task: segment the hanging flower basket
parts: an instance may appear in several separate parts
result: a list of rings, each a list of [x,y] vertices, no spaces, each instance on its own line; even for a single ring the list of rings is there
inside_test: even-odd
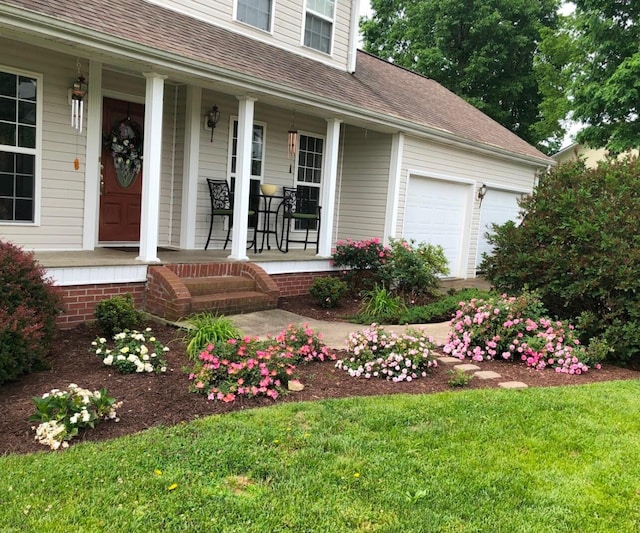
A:
[[[140,134],[140,129],[136,123],[128,118],[123,120],[112,130],[106,143],[112,154],[117,178],[120,185],[124,188],[130,187],[141,170],[142,166],[142,138]]]

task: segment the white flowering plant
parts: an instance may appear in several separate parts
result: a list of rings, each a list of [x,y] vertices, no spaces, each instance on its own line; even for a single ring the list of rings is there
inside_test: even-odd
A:
[[[147,373],[154,372],[159,373],[166,372],[166,364],[165,353],[170,349],[165,346],[154,336],[151,328],[147,328],[143,331],[131,330],[125,330],[113,336],[114,347],[110,349],[107,339],[103,337],[98,337],[93,341],[91,350],[101,359],[104,365],[114,367],[122,374],[135,373]]]
[[[77,435],[80,428],[93,427],[101,419],[119,421],[116,410],[123,404],[108,394],[105,388],[98,391],[92,391],[82,388],[72,382],[66,390],[54,389],[40,397],[33,398],[36,408],[36,412],[28,418],[30,422],[39,422],[39,425],[31,427],[36,433],[35,440],[55,450],[69,447],[68,441]]]
[[[410,381],[426,376],[433,369],[437,367],[436,352],[437,345],[433,338],[425,336],[424,332],[417,330],[407,330],[404,334],[386,333],[382,327],[373,323],[368,329],[351,333],[347,340],[347,347],[348,357],[337,361],[336,368],[344,370],[352,377],[375,378],[382,378],[393,382]]]

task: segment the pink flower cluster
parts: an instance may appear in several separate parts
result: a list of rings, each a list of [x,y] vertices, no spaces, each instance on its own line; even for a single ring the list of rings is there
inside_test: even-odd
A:
[[[557,373],[580,374],[590,369],[583,361],[586,355],[572,325],[567,325],[561,321],[553,321],[547,318],[534,318],[526,316],[527,307],[525,298],[503,297],[489,301],[475,299],[468,302],[460,302],[460,308],[451,322],[451,329],[443,349],[448,355],[462,359],[469,357],[474,361],[498,359],[523,361],[527,366],[540,370],[547,367],[554,367]]]

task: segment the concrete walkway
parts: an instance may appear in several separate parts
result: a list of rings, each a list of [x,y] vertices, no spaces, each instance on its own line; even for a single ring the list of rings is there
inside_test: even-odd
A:
[[[366,329],[365,325],[351,323],[316,320],[305,317],[280,309],[275,309],[227,317],[247,335],[261,337],[278,334],[290,324],[301,326],[306,324],[317,333],[321,333],[323,342],[331,349],[345,349],[347,339],[350,333]],[[415,329],[423,331],[427,336],[432,337],[438,344],[443,344],[446,340],[449,329],[449,322],[430,324],[419,324],[402,326],[394,325],[385,325],[384,329],[388,332],[402,333],[408,329]],[[438,357],[440,363],[467,373],[473,373],[475,379],[498,380],[502,378],[500,374],[490,371],[482,371],[480,366],[464,363],[459,359],[451,357]],[[499,382],[498,386],[502,388],[517,389],[527,388],[527,385],[521,382]]]

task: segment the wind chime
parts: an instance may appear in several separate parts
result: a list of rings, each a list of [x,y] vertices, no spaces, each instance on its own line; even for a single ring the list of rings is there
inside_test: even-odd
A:
[[[290,166],[290,173],[294,172],[293,171],[293,164],[295,161],[296,152],[297,148],[297,140],[298,132],[295,126],[295,109],[293,112],[292,125],[288,133],[288,156],[291,161]]]
[[[84,99],[87,93],[88,86],[85,78],[81,72],[81,64],[78,58],[77,63],[78,78],[73,83],[70,90],[71,94],[71,126],[77,130],[77,136],[82,133],[84,114]],[[78,139],[76,136],[76,157],[74,161],[74,169],[79,170],[78,147]]]

